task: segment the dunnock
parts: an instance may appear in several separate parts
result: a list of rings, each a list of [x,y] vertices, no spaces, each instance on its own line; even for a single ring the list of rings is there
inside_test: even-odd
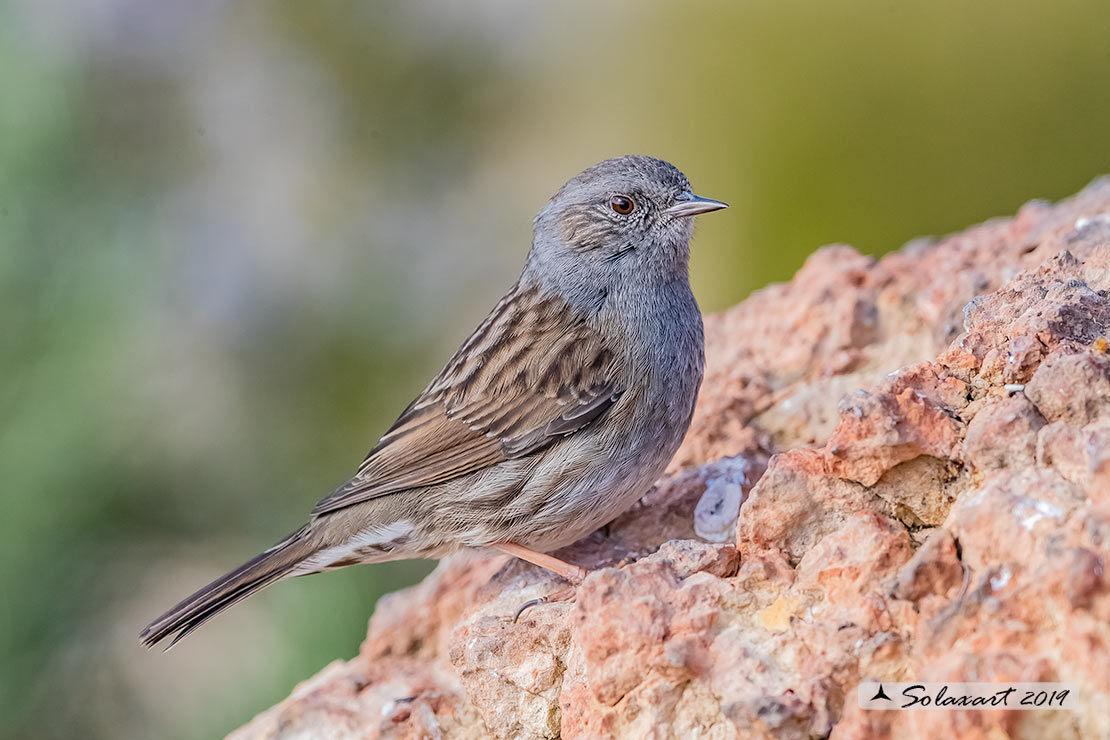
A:
[[[348,482],[319,502],[305,525],[265,552],[186,598],[143,630],[140,639],[148,646],[175,634],[172,645],[230,605],[279,580],[355,564],[416,557],[435,558],[464,547],[491,547],[557,573],[575,585],[585,577],[584,570],[545,554],[580,538],[614,518],[642,496],[667,466],[688,428],[703,372],[704,354],[702,319],[687,278],[692,216],[724,208],[726,204],[693,195],[687,178],[671,164],[647,156],[624,156],[599,163],[568,181],[535,218],[533,244],[521,277],[441,371],[401,415]]]

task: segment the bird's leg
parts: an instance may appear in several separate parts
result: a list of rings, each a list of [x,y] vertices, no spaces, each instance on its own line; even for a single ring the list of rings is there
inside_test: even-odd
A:
[[[504,553],[526,561],[556,574],[568,581],[573,585],[577,585],[585,579],[587,572],[583,569],[547,554],[537,552],[513,543],[503,543],[492,546]]]
[[[579,567],[546,554],[537,552],[513,543],[504,543],[492,546],[497,550],[526,561],[557,574],[571,583],[571,587],[562,589],[550,595],[530,600],[521,605],[514,616],[513,621],[515,624],[523,612],[532,607],[542,604],[563,601],[573,597],[576,588],[586,577],[587,571]]]

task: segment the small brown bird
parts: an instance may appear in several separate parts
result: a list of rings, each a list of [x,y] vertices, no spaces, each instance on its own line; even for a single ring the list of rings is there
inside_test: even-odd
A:
[[[436,558],[465,547],[490,547],[545,568],[577,585],[586,572],[546,553],[571,543],[613,519],[642,496],[666,467],[688,429],[704,367],[703,323],[687,278],[692,216],[728,207],[724,203],[693,195],[687,178],[671,164],[645,156],[625,156],[598,163],[567,182],[535,218],[533,245],[520,278],[424,391],[408,406],[348,482],[319,502],[304,526],[258,556],[183,600],[141,631],[141,642],[150,646],[174,634],[171,646],[221,611],[276,581],[354,564],[409,558]]]

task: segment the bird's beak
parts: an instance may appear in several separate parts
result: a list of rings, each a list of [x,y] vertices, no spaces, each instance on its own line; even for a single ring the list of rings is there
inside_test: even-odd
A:
[[[677,197],[675,204],[665,210],[664,213],[676,218],[685,218],[726,208],[728,208],[728,204],[715,200],[698,196],[691,193],[685,193]]]

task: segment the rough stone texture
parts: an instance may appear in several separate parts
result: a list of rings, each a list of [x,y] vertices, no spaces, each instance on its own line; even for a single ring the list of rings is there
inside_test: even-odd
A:
[[[420,586],[382,599],[358,657],[336,663],[232,736],[236,738],[853,738],[1110,738],[1110,356],[1110,180],[1102,180],[1060,205],[1029,203],[1013,219],[996,220],[939,241],[914,243],[876,262],[840,245],[817,251],[790,283],[769,287],[708,323],[708,373],[690,435],[664,479],[632,510],[560,556],[594,570],[571,601],[533,608],[515,625],[509,619],[522,601],[562,588],[555,577],[526,564],[479,552],[449,557]],[[1080,686],[1081,712],[864,712],[855,705],[855,685],[864,680],[1063,680]]]

